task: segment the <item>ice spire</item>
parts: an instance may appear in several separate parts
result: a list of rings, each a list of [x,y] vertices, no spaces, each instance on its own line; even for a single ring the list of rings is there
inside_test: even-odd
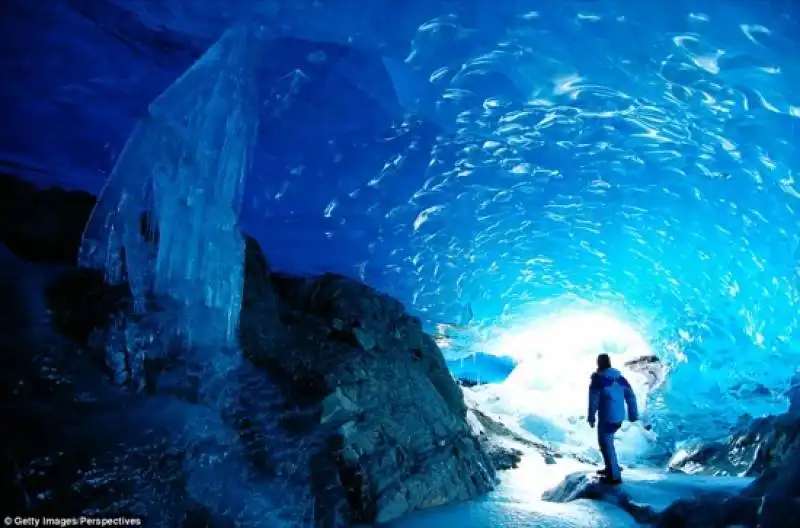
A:
[[[138,123],[118,159],[85,230],[79,258],[80,265],[104,270],[110,283],[129,282],[139,313],[146,310],[146,300],[152,295],[169,297],[183,305],[176,330],[194,344],[235,343],[243,286],[244,240],[237,226],[245,177],[249,169],[258,126],[258,113],[254,72],[256,41],[247,29],[230,29],[190,68],[150,105],[148,115]]]

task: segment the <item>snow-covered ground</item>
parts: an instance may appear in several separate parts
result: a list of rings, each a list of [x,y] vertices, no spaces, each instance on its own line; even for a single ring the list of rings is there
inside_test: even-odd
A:
[[[519,468],[501,473],[501,482],[496,490],[479,500],[420,512],[391,524],[391,528],[443,528],[447,527],[472,528],[506,527],[547,528],[623,528],[640,526],[630,515],[610,502],[581,499],[566,503],[548,502],[541,498],[544,492],[558,486],[566,476],[578,471],[594,472],[596,468],[570,460],[561,460],[556,464],[547,465],[535,451],[525,455]],[[632,502],[650,507],[658,513],[677,499],[691,497],[700,491],[736,492],[749,484],[752,479],[733,477],[704,477],[662,473],[657,470],[629,469],[624,472],[625,481],[620,490],[629,496]]]

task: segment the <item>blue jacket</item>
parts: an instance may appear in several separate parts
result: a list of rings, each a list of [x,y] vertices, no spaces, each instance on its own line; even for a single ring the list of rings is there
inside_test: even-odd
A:
[[[595,372],[592,376],[589,391],[589,406],[588,417],[589,421],[594,423],[596,414],[600,423],[622,423],[626,418],[632,422],[638,421],[638,409],[635,395],[629,383],[617,369],[609,368],[604,370]]]

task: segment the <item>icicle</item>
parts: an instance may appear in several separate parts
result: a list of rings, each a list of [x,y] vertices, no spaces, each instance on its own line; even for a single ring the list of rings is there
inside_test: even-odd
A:
[[[256,139],[258,116],[254,70],[256,42],[246,29],[230,29],[190,68],[149,106],[149,115],[136,126],[117,162],[86,227],[79,257],[79,265],[105,270],[106,280],[114,284],[128,280],[138,313],[145,312],[149,295],[171,297],[182,305],[183,320],[178,321],[176,331],[185,336],[189,344],[235,344],[244,278],[244,241],[237,226],[245,177],[251,165],[251,152]]]

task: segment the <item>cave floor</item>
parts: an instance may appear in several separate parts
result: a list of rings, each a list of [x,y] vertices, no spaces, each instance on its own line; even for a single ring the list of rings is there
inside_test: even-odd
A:
[[[441,528],[447,526],[457,526],[461,528],[482,528],[495,526],[512,527],[569,528],[623,528],[640,526],[629,514],[614,504],[603,500],[576,499],[570,502],[551,502],[541,499],[543,492],[560,486],[568,474],[584,471],[593,473],[597,468],[572,461],[560,461],[556,464],[546,465],[537,453],[529,453],[517,469],[501,473],[501,482],[494,491],[478,500],[419,512],[391,524],[391,528]],[[736,492],[748,485],[753,479],[734,477],[708,477],[678,474],[668,474],[658,470],[640,469],[627,469],[624,474],[625,481],[619,489],[635,503],[648,506],[658,513],[678,499],[692,497],[701,492]]]

